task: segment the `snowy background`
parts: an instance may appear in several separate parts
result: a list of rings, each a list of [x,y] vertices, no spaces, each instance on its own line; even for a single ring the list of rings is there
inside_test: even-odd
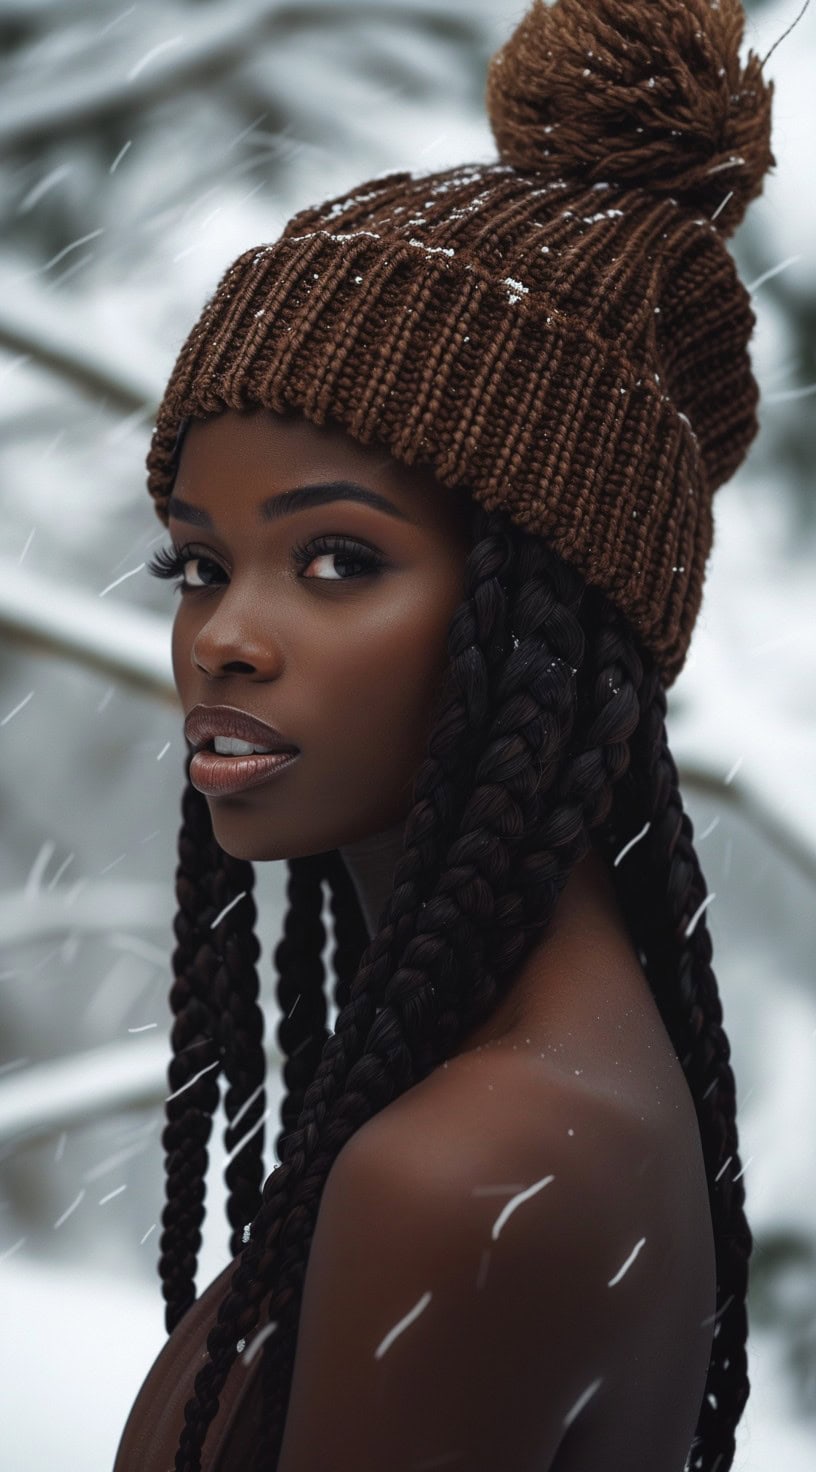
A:
[[[107,1472],[133,1396],[164,1337],[155,1255],[163,1187],[160,1135],[168,1049],[167,993],[184,742],[170,668],[171,589],[147,576],[143,564],[165,538],[145,491],[143,462],[155,409],[179,345],[227,263],[248,245],[274,239],[294,210],[391,168],[435,169],[496,155],[482,105],[486,63],[527,7],[504,0],[292,0],[144,0],[128,7],[99,0],[0,0],[0,425],[0,1408],[6,1472]],[[750,1295],[752,1394],[738,1432],[736,1472],[805,1472],[816,1455],[816,759],[816,525],[812,468],[816,454],[816,193],[814,179],[816,6],[774,53],[776,170],[733,245],[759,314],[754,357],[762,392],[762,434],[742,472],[716,496],[716,539],[690,660],[670,694],[670,734],[712,899],[707,911],[739,1093],[740,1143],[755,1250]],[[286,866],[258,869],[259,930],[268,990]],[[749,4],[748,41],[763,56],[795,17],[799,0]],[[227,1262],[217,1143],[199,1288]],[[277,1110],[277,1058],[270,1043],[270,1104]]]

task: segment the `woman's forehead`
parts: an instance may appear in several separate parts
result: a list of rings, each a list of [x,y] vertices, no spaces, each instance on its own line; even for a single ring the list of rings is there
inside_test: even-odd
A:
[[[429,466],[407,465],[394,456],[386,445],[376,442],[362,444],[334,421],[320,425],[295,412],[284,415],[260,407],[245,411],[227,410],[204,419],[193,419],[182,429],[178,457],[178,470],[174,490],[180,495],[217,497],[219,487],[233,495],[237,476],[251,479],[255,490],[263,490],[269,495],[307,483],[340,478],[353,479],[380,489],[417,521],[464,532],[468,529],[474,505],[463,488],[442,486]]]

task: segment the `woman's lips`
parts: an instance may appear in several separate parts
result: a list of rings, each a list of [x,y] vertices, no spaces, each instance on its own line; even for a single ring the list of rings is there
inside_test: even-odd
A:
[[[241,756],[223,756],[205,749],[195,754],[190,763],[189,774],[192,785],[204,795],[221,796],[236,794],[268,780],[298,759],[300,752],[279,752]]]

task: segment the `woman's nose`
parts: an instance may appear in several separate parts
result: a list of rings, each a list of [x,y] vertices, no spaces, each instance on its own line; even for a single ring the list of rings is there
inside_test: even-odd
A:
[[[280,639],[267,628],[262,630],[226,620],[223,616],[226,610],[221,609],[198,631],[191,648],[191,660],[196,667],[212,677],[235,672],[254,673],[263,678],[274,678],[283,668],[283,653]]]

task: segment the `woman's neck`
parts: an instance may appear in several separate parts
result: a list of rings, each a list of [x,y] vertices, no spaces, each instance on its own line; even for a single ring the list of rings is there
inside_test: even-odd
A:
[[[401,819],[398,823],[389,828],[346,845],[341,846],[339,850],[351,877],[362,907],[369,934],[373,936],[377,928],[378,921],[393,888],[394,869],[402,854],[405,819]]]

